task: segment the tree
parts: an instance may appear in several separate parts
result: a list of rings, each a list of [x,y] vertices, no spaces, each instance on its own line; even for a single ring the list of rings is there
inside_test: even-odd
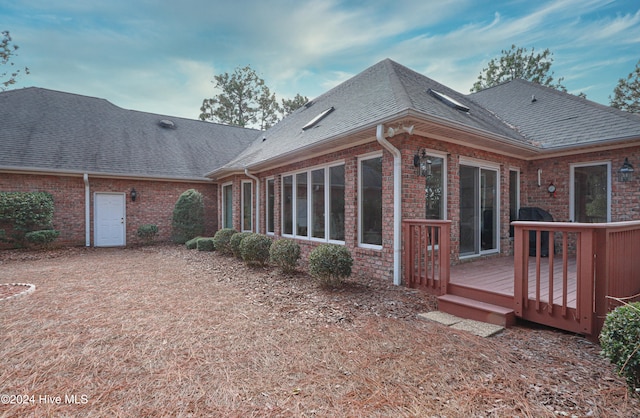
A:
[[[510,50],[501,50],[502,55],[498,58],[494,58],[489,61],[487,68],[484,68],[478,77],[478,81],[471,87],[471,92],[475,92],[496,85],[500,83],[518,78],[534,82],[543,85],[555,88],[566,92],[566,88],[561,83],[564,78],[560,78],[554,85],[553,73],[550,69],[553,62],[552,54],[547,48],[541,53],[535,54],[535,48],[532,48],[530,54],[526,48],[522,48],[512,45]]]
[[[301,96],[300,94],[296,94],[296,96],[292,99],[282,99],[281,104],[281,110],[283,118],[294,111],[306,104],[310,100],[305,96]]]
[[[250,66],[242,67],[236,68],[232,74],[226,73],[214,76],[215,87],[220,89],[221,93],[209,99],[204,99],[200,109],[202,114],[198,117],[202,120],[211,120],[216,122],[244,127],[254,127],[265,131],[279,121],[279,113],[284,116],[291,112],[290,108],[300,102],[306,103],[307,98],[298,94],[291,100],[283,100],[283,107],[279,106],[276,96]],[[284,105],[289,107],[283,109]]]
[[[13,44],[10,32],[5,30],[1,32],[2,36],[2,40],[0,42],[0,65],[9,65],[10,67],[14,67],[15,63],[11,62],[11,58],[17,55],[16,52],[19,48],[18,45]],[[0,72],[0,91],[4,91],[11,85],[15,84],[17,78],[22,70],[20,69],[15,70],[13,69],[9,71]],[[25,66],[24,71],[25,74],[29,74],[29,69]]]
[[[609,96],[611,106],[632,113],[640,113],[640,61],[638,61],[634,70],[628,75],[626,79],[621,78],[614,90],[614,97]]]
[[[261,94],[257,101],[258,105],[257,112],[257,117],[260,130],[266,130],[278,122],[278,113],[280,108],[276,99],[275,93],[271,93],[269,88],[263,84]]]

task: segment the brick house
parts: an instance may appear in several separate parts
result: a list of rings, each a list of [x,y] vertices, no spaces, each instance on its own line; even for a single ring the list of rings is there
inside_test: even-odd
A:
[[[206,230],[209,235],[218,230],[217,185],[203,175],[213,166],[224,164],[234,157],[254,139],[259,131],[122,109],[102,99],[36,88],[28,88],[0,93],[0,191],[44,191],[53,194],[55,204],[54,225],[61,233],[57,242],[66,245],[121,246],[137,242],[136,231],[141,224],[157,224],[160,240],[170,240],[173,208],[181,192],[192,188],[201,192],[205,198]]]
[[[511,221],[517,219],[519,207],[538,207],[550,213],[555,221],[608,222],[640,219],[638,176],[620,182],[616,175],[625,162],[640,162],[640,117],[519,79],[465,96],[387,58],[313,100],[264,132],[121,109],[104,100],[34,88],[0,93],[1,115],[0,190],[41,190],[53,193],[56,203],[55,228],[62,230],[61,241],[68,244],[121,245],[135,241],[135,230],[141,223],[157,223],[164,239],[169,239],[171,210],[181,191],[196,187],[206,196],[208,234],[224,226],[298,240],[306,254],[318,243],[330,242],[348,246],[355,258],[355,272],[401,284],[401,222],[406,219],[441,219],[451,221],[451,260],[456,261],[513,252]],[[124,239],[112,241],[100,234],[100,215],[109,212],[110,204],[123,209],[112,218],[124,221]],[[138,193],[135,203],[130,196],[133,189]]]
[[[618,180],[618,172],[628,162],[640,162],[640,117],[526,81],[516,80],[466,96],[392,61],[384,60],[313,100],[264,133],[230,162],[206,174],[219,185],[219,225],[297,239],[305,253],[322,241],[346,245],[354,256],[356,272],[378,278],[402,283],[402,221],[408,219],[442,219],[451,221],[451,258],[454,262],[513,252],[513,230],[509,222],[517,220],[520,207],[542,208],[556,221],[601,222],[640,220],[640,183],[637,176]]]

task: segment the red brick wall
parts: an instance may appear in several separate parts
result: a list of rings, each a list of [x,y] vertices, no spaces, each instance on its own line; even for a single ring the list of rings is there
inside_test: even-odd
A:
[[[596,152],[528,162],[522,175],[521,206],[536,206],[544,209],[551,213],[555,221],[570,221],[570,165],[578,163],[605,162],[611,161],[611,189],[612,194],[611,211],[611,222],[634,220],[640,220],[640,165],[640,147],[630,148]],[[636,169],[632,181],[624,183],[617,180],[617,171],[622,165],[626,156]],[[557,187],[555,196],[551,196],[546,190],[551,181]],[[540,188],[537,184],[538,169],[542,170]]]
[[[205,206],[205,220],[206,234],[211,235],[217,230],[218,220],[218,213],[216,201],[217,185],[204,183],[168,182],[140,180],[108,179],[89,176],[91,199],[91,241],[93,246],[93,195],[97,192],[113,192],[126,194],[126,241],[128,245],[139,243],[136,233],[139,226],[143,224],[156,224],[159,229],[158,241],[169,241],[171,237],[171,224],[174,205],[181,193],[188,189],[193,188],[203,194]],[[0,191],[40,191],[52,194],[55,206],[54,228],[60,231],[60,236],[56,242],[60,245],[85,245],[85,185],[82,177],[64,176],[8,174],[4,173],[0,175]],[[129,193],[134,187],[138,194],[136,201],[132,203]]]
[[[383,155],[383,246],[382,250],[358,248],[358,156],[382,150],[376,142],[331,153],[256,174],[260,180],[260,232],[265,234],[266,228],[265,208],[266,202],[266,179],[271,177],[275,179],[275,239],[281,238],[281,188],[282,174],[293,172],[320,165],[330,164],[340,161],[345,161],[345,245],[350,251],[354,260],[353,273],[379,279],[392,280],[393,260],[393,158],[386,150]],[[237,175],[218,180],[220,184],[233,181],[234,228],[240,231],[240,189],[241,181],[249,178],[243,175]],[[296,239],[301,248],[301,266],[306,266],[309,253],[321,242],[304,239]],[[254,227],[255,225],[255,198],[254,200]]]

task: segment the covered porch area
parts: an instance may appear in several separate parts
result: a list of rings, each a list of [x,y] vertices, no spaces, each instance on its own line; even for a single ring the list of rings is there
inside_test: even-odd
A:
[[[542,222],[515,222],[514,255],[468,260],[451,266],[450,221],[406,220],[403,229],[403,268],[405,285],[425,290],[438,296],[440,310],[459,316],[507,326],[514,324],[517,318],[585,335],[593,340],[597,339],[606,314],[618,304],[614,298],[631,297],[640,294],[640,222],[628,222],[597,224]],[[548,238],[549,257],[541,257],[540,245]]]

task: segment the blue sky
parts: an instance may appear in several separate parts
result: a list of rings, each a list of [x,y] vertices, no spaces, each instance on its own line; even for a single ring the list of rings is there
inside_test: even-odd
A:
[[[213,75],[233,71],[236,67],[250,65],[279,97],[292,97],[297,93],[313,98],[379,61],[390,58],[462,93],[467,93],[488,61],[513,44],[539,51],[549,48],[553,53],[555,78],[564,77],[564,84],[572,94],[586,92],[588,99],[607,105],[618,80],[632,71],[640,58],[640,2],[633,0],[517,0],[505,1],[483,0],[365,0],[267,0],[181,0],[0,0],[0,30],[9,30],[20,50],[14,64],[29,67],[32,74],[20,78],[16,88],[34,86],[103,98],[123,108],[197,119],[202,99],[215,95]]]

